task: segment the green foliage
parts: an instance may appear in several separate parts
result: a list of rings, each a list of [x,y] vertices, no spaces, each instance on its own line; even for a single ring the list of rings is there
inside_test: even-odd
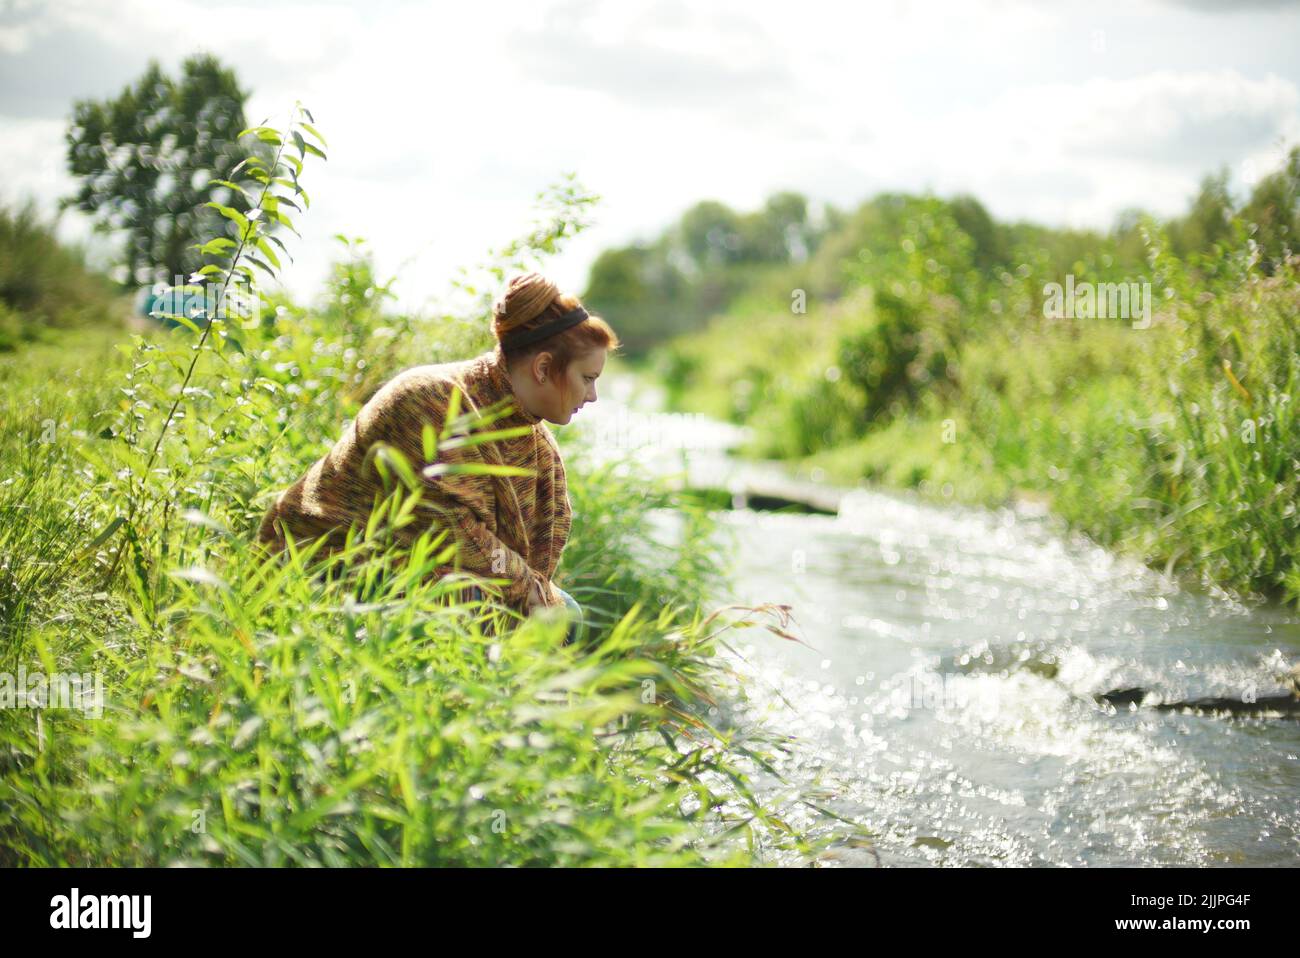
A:
[[[848,384],[857,388],[862,396],[860,422],[869,423],[886,414],[896,415],[913,406],[923,391],[951,392],[955,385],[953,372],[956,350],[952,337],[956,321],[955,301],[950,297],[935,297],[923,306],[905,297],[881,290],[875,293],[874,322],[859,331],[847,333],[839,342],[838,362]]]
[[[194,295],[202,305],[196,313],[180,304],[168,315],[198,335],[197,343],[183,351],[160,347],[139,337],[123,393],[129,400],[99,432],[119,441],[107,449],[87,453],[119,508],[106,525],[121,529],[122,546],[114,552],[102,585],[111,584],[123,558],[129,555],[132,586],[143,591],[146,579],[158,584],[156,557],[164,557],[169,522],[179,488],[207,485],[199,471],[209,469],[207,458],[236,450],[236,456],[266,456],[274,439],[264,434],[250,443],[248,421],[257,414],[257,402],[231,402],[197,423],[181,407],[186,400],[214,395],[203,386],[190,387],[201,362],[209,367],[207,382],[218,383],[227,395],[257,389],[259,398],[276,393],[280,384],[259,374],[258,355],[245,347],[242,338],[266,332],[261,315],[263,305],[253,265],[274,278],[279,262],[273,242],[287,253],[282,242],[270,235],[273,223],[297,232],[285,208],[300,209],[294,197],[310,202],[298,179],[308,152],[326,158],[320,149],[305,142],[300,130],[309,128],[310,113],[298,103],[285,136],[265,125],[238,132],[237,139],[248,135],[271,146],[275,154],[267,163],[251,155],[236,167],[261,186],[247,214],[212,200],[206,203],[236,228],[236,237],[219,236],[192,246],[215,261],[202,266],[179,291]],[[175,387],[156,372],[165,364],[184,375]],[[155,610],[157,591],[139,592],[150,614]],[[165,410],[161,422],[151,426],[149,413]],[[170,430],[178,422],[179,436]]]
[[[1237,202],[1228,188],[1228,173],[1226,169],[1205,178],[1187,213],[1167,224],[1171,252],[1194,267],[1195,272],[1214,274],[1223,258],[1248,252],[1259,272],[1268,277],[1297,249],[1296,238],[1300,230],[1300,147],[1293,147],[1280,166],[1260,178],[1243,202]]]
[[[0,353],[24,344],[49,339],[59,330],[115,321],[125,308],[117,303],[113,284],[105,277],[87,268],[82,250],[64,245],[57,239],[53,225],[42,220],[30,198],[19,208],[12,210],[0,208]]]
[[[569,489],[575,516],[586,517],[574,527],[557,582],[578,600],[590,621],[605,625],[617,621],[631,609],[632,597],[644,597],[653,610],[673,603],[683,609],[697,608],[725,590],[727,580],[717,559],[721,548],[700,548],[701,543],[721,541],[725,527],[718,525],[709,512],[684,503],[663,479],[634,468],[631,463],[594,463],[581,438],[564,435],[566,467],[579,473],[581,481]],[[656,511],[674,513],[681,524],[681,530],[667,542],[652,530],[648,518]],[[629,511],[626,501],[632,489],[638,490],[639,508]]]
[[[741,214],[714,200],[697,203],[656,240],[603,251],[592,266],[583,299],[600,304],[601,312],[618,330],[630,356],[638,356],[672,336],[701,328],[711,317],[735,305],[737,298],[776,275],[787,281],[790,266],[804,263],[820,242],[826,228],[811,219],[806,198],[795,192],[781,192],[769,197],[761,210]]]
[[[851,440],[862,432],[862,396],[843,387],[838,380],[830,380],[814,373],[792,379],[786,378],[779,383],[767,386],[760,394],[763,400],[750,421],[758,436],[755,450],[758,454],[783,458],[795,458]]]
[[[1199,191],[1188,212],[1184,217],[1171,223],[1169,229],[1175,253],[1183,258],[1195,252],[1211,250],[1219,243],[1231,239],[1231,223],[1234,205],[1227,186],[1229,172],[1225,169],[1217,174],[1205,177]]]
[[[700,333],[677,339],[652,355],[648,365],[666,378],[673,408],[694,408],[746,422],[758,432],[751,453],[800,459],[844,484],[868,479],[986,504],[1026,498],[1048,503],[1076,529],[1156,565],[1232,589],[1300,602],[1300,522],[1296,515],[1300,430],[1293,415],[1300,350],[1294,237],[1300,148],[1240,205],[1228,193],[1224,175],[1208,177],[1186,215],[1163,224],[1137,212],[1125,213],[1110,234],[993,222],[974,200],[882,195],[866,203],[824,238],[807,272],[811,307],[807,317],[790,317],[786,303],[769,290],[766,309],[748,297]],[[1149,283],[1152,315],[1148,329],[1139,316],[1071,319],[1046,316],[1045,286],[1073,283]]]
[[[38,742],[30,720],[15,709],[0,717],[6,756],[1,823],[5,864],[160,865],[669,865],[745,861],[742,847],[724,838],[729,827],[770,812],[747,806],[730,777],[743,775],[744,750],[764,747],[755,737],[711,730],[702,719],[708,692],[696,683],[711,647],[700,632],[675,635],[667,613],[648,620],[636,607],[583,650],[564,649],[559,625],[536,619],[506,632],[500,614],[477,603],[449,604],[446,589],[420,581],[433,559],[418,543],[402,577],[372,577],[366,563],[328,584],[312,577],[301,563],[262,564],[237,540],[225,543],[219,570],[178,570],[167,625],[153,639],[121,622],[74,637],[58,627],[31,632],[32,647],[108,674],[104,717],[46,711]]]
[[[1250,198],[1240,213],[1241,219],[1253,226],[1253,238],[1261,255],[1261,270],[1271,276],[1278,267],[1284,265],[1289,254],[1297,252],[1297,238],[1300,234],[1300,146],[1292,148],[1281,168],[1265,176],[1254,188]]]

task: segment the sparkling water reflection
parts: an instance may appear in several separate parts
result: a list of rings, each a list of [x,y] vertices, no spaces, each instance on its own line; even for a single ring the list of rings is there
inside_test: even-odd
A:
[[[872,830],[882,865],[1295,865],[1300,851],[1300,723],[1291,718],[1229,718],[1098,705],[1094,694],[1131,685],[1152,688],[1167,698],[1278,692],[1283,669],[1300,659],[1300,620],[1281,608],[1244,606],[1225,596],[1190,592],[1145,567],[1066,534],[1054,520],[1024,512],[935,507],[900,495],[853,489],[834,516],[759,513],[745,509],[722,514],[737,560],[733,589],[718,602],[789,603],[811,649],[746,629],[735,666],[746,678],[747,698],[734,704],[734,721],[760,721],[800,739],[780,770],[802,793]],[[618,451],[661,468],[737,472],[751,467],[725,459],[734,428],[700,419],[687,423],[697,441]],[[876,864],[868,850],[845,845],[832,854],[840,864]],[[677,517],[659,516],[669,536]]]

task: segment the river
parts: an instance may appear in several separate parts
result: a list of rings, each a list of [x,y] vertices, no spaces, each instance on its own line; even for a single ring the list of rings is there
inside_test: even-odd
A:
[[[1098,705],[1095,693],[1140,685],[1165,698],[1262,695],[1281,690],[1280,674],[1300,657],[1300,617],[1284,609],[1187,589],[1146,567],[1066,533],[1059,521],[1026,508],[994,510],[929,504],[903,494],[846,489],[837,515],[760,512],[742,506],[722,513],[718,553],[731,559],[734,582],[717,603],[788,603],[806,647],[751,628],[732,634],[747,694],[729,705],[728,722],[757,721],[798,739],[779,769],[788,785],[763,777],[774,803],[803,795],[871,830],[872,846],[841,842],[825,857],[828,864],[875,866],[998,866],[1295,865],[1300,859],[1300,721],[1282,717],[1229,717]],[[624,376],[602,384],[601,399],[574,418],[575,428],[586,432],[593,454],[627,456],[663,473],[686,472],[691,482],[719,486],[764,467],[735,460],[726,453],[742,432],[701,416],[667,416],[654,389]],[[657,516],[665,535],[672,536],[676,515]]]

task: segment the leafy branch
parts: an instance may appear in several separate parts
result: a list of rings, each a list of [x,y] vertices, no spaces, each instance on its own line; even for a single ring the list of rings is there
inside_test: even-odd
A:
[[[238,240],[223,235],[193,246],[202,254],[229,260],[206,264],[189,277],[190,283],[221,281],[214,308],[208,311],[203,329],[179,311],[163,313],[200,335],[176,396],[158,432],[141,475],[140,495],[135,494],[133,472],[128,481],[129,514],[120,521],[116,520],[96,539],[97,546],[123,526],[132,534],[137,517],[148,514],[164,496],[150,498],[142,512],[147,481],[169,429],[188,390],[203,349],[219,322],[222,339],[230,340],[239,352],[243,347],[228,334],[226,321],[231,283],[238,275],[247,279],[250,295],[246,302],[235,309],[256,301],[256,276],[249,263],[275,278],[281,263],[272,243],[293,261],[282,241],[270,233],[271,223],[283,225],[301,238],[284,206],[300,212],[310,207],[310,198],[299,181],[307,154],[327,159],[323,150],[305,138],[304,133],[327,147],[326,140],[313,125],[314,116],[298,101],[290,115],[287,138],[274,128],[264,124],[240,131],[237,140],[249,134],[276,149],[269,168],[257,155],[248,156],[229,172],[231,177],[243,170],[247,179],[261,185],[256,197],[233,179],[215,178],[208,185],[236,191],[252,204],[247,214],[211,199],[203,205],[214,209],[237,227]],[[119,548],[100,588],[106,588],[113,578],[124,550]],[[288,195],[275,192],[276,187],[292,188],[293,197],[301,197],[303,207]],[[204,286],[185,285],[180,292],[205,291]],[[298,151],[298,157],[289,151],[290,145]]]

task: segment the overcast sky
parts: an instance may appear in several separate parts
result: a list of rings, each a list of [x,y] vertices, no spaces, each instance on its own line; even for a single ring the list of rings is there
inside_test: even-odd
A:
[[[527,228],[534,196],[568,170],[601,198],[592,228],[547,268],[560,285],[581,293],[590,263],[602,248],[654,236],[696,201],[713,198],[745,211],[784,188],[848,208],[882,190],[973,192],[997,217],[1105,227],[1128,205],[1166,214],[1182,211],[1204,173],[1227,164],[1239,191],[1300,140],[1300,4],[1277,2],[959,0],[953,3],[633,2],[406,3],[399,0],[267,2],[222,6],[185,0],[0,0],[0,200],[34,194],[46,210],[71,189],[63,139],[74,99],[115,97],[155,57],[174,75],[185,55],[215,52],[253,92],[246,118],[279,126],[295,99],[305,102],[330,144],[330,162],[309,164],[303,178],[314,204],[301,219],[284,280],[297,296],[315,296],[340,232],[369,238],[383,273],[396,272],[403,304],[417,309],[445,291],[453,271]],[[83,218],[70,212],[59,229],[70,238],[88,235]]]

